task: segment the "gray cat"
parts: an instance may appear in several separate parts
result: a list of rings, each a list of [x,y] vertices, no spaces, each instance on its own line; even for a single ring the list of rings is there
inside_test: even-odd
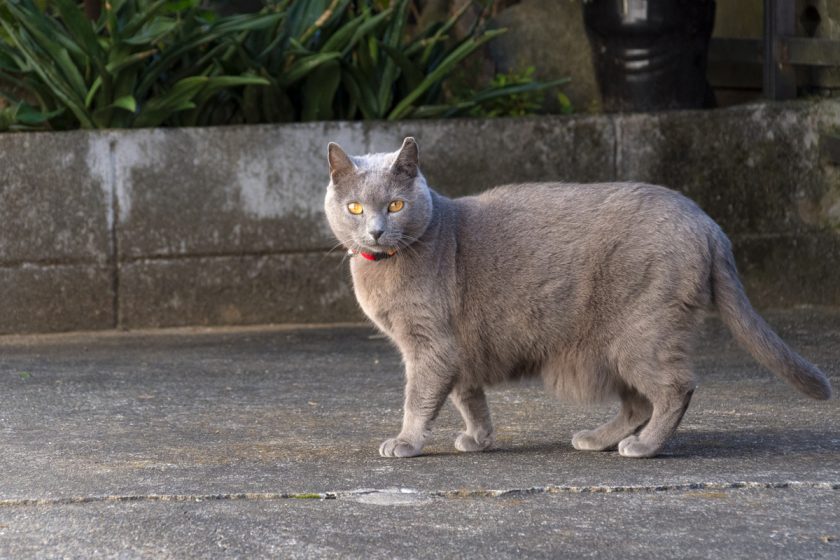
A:
[[[418,167],[418,146],[413,138],[406,138],[399,152],[350,157],[336,143],[329,144],[330,181],[325,200],[326,216],[336,237],[354,256],[350,266],[359,306],[399,348],[407,371],[402,431],[379,447],[381,456],[409,457],[420,454],[440,407],[449,396],[467,425],[454,442],[459,451],[481,451],[493,445],[494,433],[483,388],[511,378],[540,375],[549,389],[563,396],[590,402],[617,396],[621,401],[620,413],[604,425],[574,434],[572,445],[579,450],[615,450],[625,457],[648,457],[657,454],[680,423],[695,386],[689,357],[703,311],[714,307],[739,343],[760,363],[813,399],[829,399],[832,390],[824,374],[789,348],[752,309],[738,277],[729,240],[714,221],[686,197],[662,187],[643,184],[538,184],[501,186],[476,196],[449,199],[430,189]]]

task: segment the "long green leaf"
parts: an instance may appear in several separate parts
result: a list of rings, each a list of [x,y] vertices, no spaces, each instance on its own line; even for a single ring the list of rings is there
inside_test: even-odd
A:
[[[120,33],[120,37],[128,37],[135,36],[141,28],[145,26],[148,21],[164,12],[167,4],[171,0],[157,0],[130,18]]]
[[[62,48],[57,50],[54,60],[62,74],[66,77],[76,96],[81,100],[83,100],[88,90],[83,77],[65,49]]]
[[[242,31],[256,31],[270,27],[283,19],[284,13],[270,13],[268,14],[255,16],[249,15],[232,16],[225,19],[214,25],[208,30],[208,34],[214,37],[220,37],[232,33],[236,33]]]
[[[463,101],[465,102],[429,105],[422,105],[413,110],[411,114],[412,118],[420,119],[431,118],[438,118],[456,115],[465,110],[473,107],[478,104],[474,101]]]
[[[381,62],[382,66],[379,75],[379,87],[377,95],[378,105],[384,112],[390,106],[396,81],[401,71],[399,65],[389,56],[385,56]],[[391,23],[386,29],[384,39],[377,44],[395,49],[399,47],[403,39],[404,29],[408,14],[408,0],[398,0]]]
[[[297,38],[301,43],[307,43],[311,37],[320,31],[330,26],[336,19],[340,18],[349,4],[349,0],[332,0],[330,4],[319,14],[317,19]],[[317,4],[317,0],[310,0],[308,4],[312,5]]]
[[[115,60],[110,60],[106,66],[106,71],[111,74],[116,74],[125,68],[134,64],[141,62],[158,53],[158,49],[149,49],[120,57]]]
[[[103,62],[105,58],[105,54],[101,46],[91,23],[84,15],[79,7],[78,3],[71,0],[52,0],[57,8],[66,27],[70,33],[80,45],[85,54],[89,57],[101,68]]]
[[[136,127],[149,127],[158,126],[173,114],[179,111],[194,107],[192,100],[208,82],[209,78],[202,76],[196,76],[179,80],[168,93],[154,98],[147,102],[141,109],[134,122]],[[187,107],[188,103],[192,106]]]
[[[123,43],[134,46],[147,45],[152,45],[158,42],[176,29],[178,25],[178,21],[170,18],[158,17],[151,20],[145,25],[134,35],[123,39]]]
[[[390,7],[371,17],[369,13],[362,14],[367,19],[361,26],[356,29],[348,43],[342,51],[342,56],[346,57],[350,52],[362,39],[367,37],[371,33],[375,31],[379,26],[386,22],[388,17],[393,13],[393,9]]]
[[[359,15],[343,25],[338,31],[332,34],[322,46],[320,52],[341,51],[349,44],[355,33],[368,18],[364,15]]]
[[[43,112],[23,102],[20,106],[17,116],[19,121],[28,125],[41,125],[58,116],[64,112],[64,109],[59,109],[49,112]]]
[[[472,2],[468,1],[463,3],[457,11],[439,28],[425,45],[421,59],[422,64],[428,64],[434,46],[447,38],[448,33],[472,5]],[[420,42],[407,49],[406,56],[414,55],[414,49],[419,48]]]
[[[546,82],[532,82],[524,84],[518,84],[497,88],[489,88],[478,93],[470,99],[472,102],[479,103],[493,99],[517,94],[543,90],[559,86],[570,82],[572,78],[564,78]]]
[[[46,128],[50,120],[60,115],[65,110],[61,109],[55,111],[45,112],[39,110],[24,102],[18,102],[11,106],[0,110],[0,131],[7,130],[37,130]]]
[[[244,75],[242,76],[214,76],[209,78],[207,88],[214,91],[225,88],[252,85],[266,86],[271,84],[267,79],[257,76],[250,76]]]
[[[90,108],[97,93],[100,89],[102,85],[102,81],[101,77],[97,77],[94,81],[85,97],[84,102],[85,108]]]
[[[302,90],[303,105],[300,119],[304,121],[323,120],[330,120],[333,116],[333,103],[336,92],[341,81],[340,65],[337,59],[323,64],[314,70],[307,78]]]
[[[288,36],[296,38],[305,42],[307,35],[311,35],[314,31],[313,27],[318,19],[327,11],[335,0],[307,0],[293,2],[286,19],[286,32]]]
[[[336,60],[340,58],[340,53],[332,52],[316,54],[304,57],[296,61],[280,78],[280,83],[287,87],[295,83],[319,66],[330,61]]]
[[[115,108],[119,108],[132,113],[136,112],[137,108],[137,103],[133,96],[129,95],[117,98],[111,106]]]
[[[409,91],[418,87],[422,82],[424,77],[422,70],[405,56],[403,52],[389,45],[380,44],[381,48],[393,59],[396,64],[400,67],[402,76],[405,80]]]
[[[378,119],[382,117],[378,107],[374,91],[367,80],[363,77],[358,69],[349,64],[342,67],[342,83],[358,107],[364,119]]]
[[[401,118],[410,113],[413,103],[429,89],[439,83],[445,76],[449,74],[458,62],[473,52],[486,42],[507,31],[501,29],[486,32],[477,38],[467,40],[448,55],[439,66],[429,73],[419,86],[400,101],[388,116],[388,120],[395,120]]]

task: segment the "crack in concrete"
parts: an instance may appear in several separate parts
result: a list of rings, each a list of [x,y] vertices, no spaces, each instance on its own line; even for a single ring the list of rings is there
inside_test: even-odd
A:
[[[118,177],[116,155],[116,138],[111,138],[108,145],[108,160],[109,164],[108,179],[111,183],[108,193],[110,198],[108,208],[109,213],[107,222],[109,239],[108,254],[108,260],[111,268],[112,312],[112,328],[118,328],[122,325],[120,299],[120,274],[119,257],[121,253],[118,228],[120,212],[117,188]]]
[[[791,481],[775,482],[738,481],[734,482],[699,482],[656,485],[553,485],[506,489],[466,489],[427,491],[405,488],[363,489],[304,493],[270,492],[222,493],[214,494],[185,494],[109,495],[48,498],[0,498],[0,507],[43,506],[72,505],[96,503],[157,502],[251,501],[272,501],[294,499],[332,500],[347,499],[357,501],[360,497],[374,495],[414,496],[420,498],[465,499],[492,498],[537,495],[608,493],[656,493],[713,490],[721,491],[745,489],[756,490],[773,490],[784,489],[797,490],[810,489],[836,491],[840,490],[840,482]]]
[[[69,505],[96,503],[151,502],[192,502],[215,501],[261,501],[295,499],[335,499],[337,495],[333,493],[286,493],[262,492],[260,493],[230,493],[208,494],[159,494],[137,495],[109,495],[44,498],[22,498],[0,499],[0,507]]]
[[[163,261],[179,261],[223,259],[249,257],[256,257],[261,258],[265,257],[295,255],[320,255],[329,256],[333,254],[342,258],[346,252],[345,250],[335,250],[329,246],[320,247],[293,249],[278,249],[227,251],[222,251],[207,253],[198,252],[184,253],[153,253],[141,256],[129,255],[119,255],[120,264],[142,264]]]
[[[346,251],[325,246],[312,248],[294,249],[278,249],[230,251],[222,251],[206,253],[198,252],[181,254],[177,253],[160,253],[138,256],[120,254],[118,250],[103,257],[71,257],[49,258],[8,259],[0,259],[0,269],[43,268],[52,268],[86,266],[108,267],[137,263],[142,264],[163,261],[179,261],[223,259],[249,257],[257,258],[293,255],[314,255],[343,257]],[[118,241],[116,232],[108,232],[112,239],[108,242],[117,245]]]
[[[763,482],[740,481],[736,482],[700,482],[657,485],[587,485],[581,486],[559,485],[540,486],[520,489],[498,490],[460,490],[439,492],[433,493],[439,497],[453,498],[462,498],[501,497],[540,494],[573,494],[596,493],[652,493],[703,490],[767,489],[807,489],[840,490],[840,483],[791,481],[779,482]]]

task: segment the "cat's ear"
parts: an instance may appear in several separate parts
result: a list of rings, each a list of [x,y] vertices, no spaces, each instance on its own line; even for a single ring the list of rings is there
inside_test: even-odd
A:
[[[411,179],[415,178],[418,174],[419,158],[419,147],[413,137],[406,137],[392,167],[392,172],[399,176],[405,177]]]
[[[338,144],[330,142],[328,146],[328,158],[331,178],[335,184],[337,179],[356,170],[356,167],[350,158]]]

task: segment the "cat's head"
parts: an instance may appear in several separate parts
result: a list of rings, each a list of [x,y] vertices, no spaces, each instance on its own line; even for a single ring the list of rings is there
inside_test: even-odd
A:
[[[346,247],[356,252],[388,252],[406,247],[419,238],[425,231],[432,217],[432,202],[431,193],[419,169],[419,148],[414,138],[407,137],[398,152],[349,157],[336,143],[330,143],[328,149],[330,179],[325,200],[326,217],[337,239]]]

